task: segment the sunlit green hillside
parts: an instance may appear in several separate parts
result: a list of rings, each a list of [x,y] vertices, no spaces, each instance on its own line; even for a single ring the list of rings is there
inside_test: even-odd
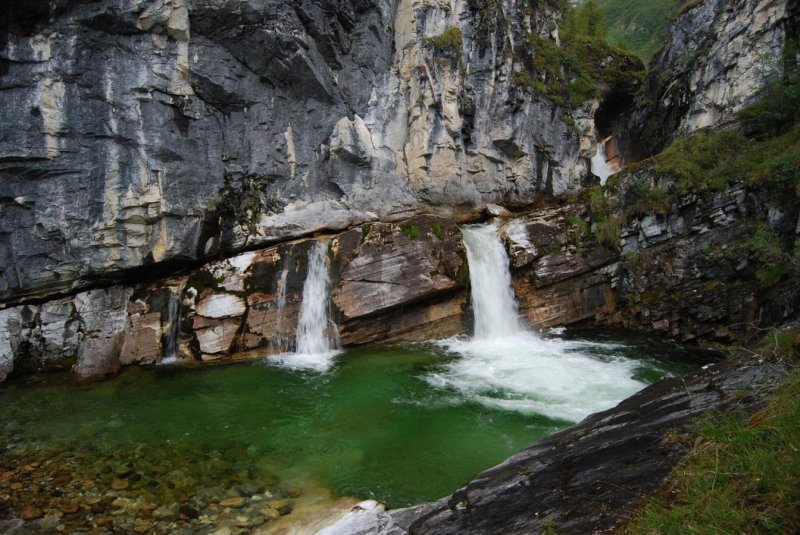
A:
[[[596,0],[603,11],[607,29],[607,40],[612,43],[622,44],[640,56],[647,63],[662,45],[670,16],[679,0]]]

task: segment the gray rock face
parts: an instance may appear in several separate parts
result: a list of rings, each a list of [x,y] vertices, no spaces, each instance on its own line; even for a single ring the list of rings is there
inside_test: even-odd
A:
[[[725,0],[707,0],[687,10],[673,21],[667,33],[667,44],[652,61],[650,73],[644,83],[642,92],[631,109],[616,124],[614,131],[623,162],[638,161],[657,153],[677,137],[702,128],[713,127],[735,119],[737,113],[753,102],[768,80],[782,69],[782,53],[787,36],[798,31],[798,10],[785,0],[748,0],[741,2],[729,2]]]
[[[168,269],[186,261],[307,234],[318,229],[342,229],[360,221],[406,217],[418,209],[450,213],[481,208],[484,203],[526,204],[537,194],[561,195],[578,190],[584,166],[576,133],[562,121],[559,109],[513,82],[515,43],[533,32],[553,32],[557,14],[546,7],[532,10],[523,0],[496,1],[489,10],[478,0],[315,0],[141,0],[82,2],[59,0],[50,5],[9,7],[0,25],[0,125],[0,301],[9,302],[95,287],[98,278],[125,283],[127,270]],[[459,27],[463,41],[457,51],[438,48],[429,41],[450,27]]]

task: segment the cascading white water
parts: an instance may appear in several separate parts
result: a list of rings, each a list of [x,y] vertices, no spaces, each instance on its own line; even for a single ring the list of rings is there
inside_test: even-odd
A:
[[[275,303],[276,315],[275,337],[272,343],[274,348],[281,352],[287,352],[290,340],[285,331],[284,320],[284,311],[286,303],[288,275],[289,271],[288,267],[283,267],[277,282],[277,288],[278,297]]]
[[[338,330],[329,318],[330,282],[327,263],[327,245],[316,241],[310,248],[308,258],[308,270],[304,284],[300,313],[296,336],[296,351],[293,355],[285,353],[274,358],[274,362],[291,368],[308,369],[323,372],[329,369],[333,364],[333,359],[339,352]]]
[[[509,269],[509,261],[495,225],[473,226],[462,227],[469,266],[475,330],[474,338],[454,337],[438,344],[459,357],[425,378],[431,385],[455,391],[461,401],[476,402],[492,407],[538,414],[569,421],[578,421],[589,414],[609,408],[646,385],[633,378],[637,365],[633,360],[614,356],[616,345],[564,340],[554,336],[543,337],[523,327],[519,319]],[[594,354],[606,354],[603,358],[588,355],[590,348]]]
[[[472,225],[462,227],[463,240],[465,245],[470,273],[471,295],[475,327],[475,339],[494,339],[519,333],[523,330],[519,321],[517,305],[508,268],[509,260],[504,247],[498,237],[498,228],[494,225]]]
[[[172,364],[178,362],[178,349],[180,330],[180,308],[181,294],[179,290],[178,292],[171,292],[166,311],[167,315],[165,332],[163,336],[163,348],[161,364]]]
[[[597,150],[595,155],[590,160],[591,172],[600,179],[601,185],[605,185],[608,177],[614,173],[611,167],[608,163],[605,156],[605,150],[606,142],[599,142],[597,145]]]

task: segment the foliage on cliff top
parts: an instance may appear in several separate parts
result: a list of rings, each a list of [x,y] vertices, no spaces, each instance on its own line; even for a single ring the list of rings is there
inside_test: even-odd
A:
[[[561,41],[560,46],[549,38],[533,33],[528,36],[532,59],[531,72],[519,71],[514,75],[518,84],[530,86],[558,105],[576,107],[591,98],[598,97],[604,92],[610,91],[634,93],[644,77],[644,65],[633,54],[611,45],[605,39],[605,29],[599,7],[594,0],[589,0],[576,10],[568,4],[562,4],[562,19],[559,30]]]
[[[598,4],[602,10],[605,24],[607,28],[607,39],[618,46],[631,50],[647,63],[663,44],[671,15],[675,12],[679,0],[597,0]]]
[[[752,416],[730,413],[699,422],[693,434],[674,438],[693,446],[685,460],[675,468],[664,487],[646,503],[622,531],[632,533],[800,533],[800,396],[800,371],[795,370],[771,398],[767,406]],[[756,352],[757,356],[797,361],[800,354],[800,329],[796,327],[769,332]]]

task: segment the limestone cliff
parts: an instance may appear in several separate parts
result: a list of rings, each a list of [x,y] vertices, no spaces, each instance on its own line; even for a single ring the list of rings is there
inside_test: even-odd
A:
[[[736,119],[736,114],[754,101],[768,80],[782,69],[783,51],[787,38],[797,37],[799,15],[795,3],[782,0],[747,0],[740,2],[729,2],[725,0],[707,0],[702,2],[687,2],[681,13],[673,20],[667,33],[667,41],[662,49],[651,61],[650,72],[634,104],[606,133],[615,135],[623,162],[635,162],[656,154],[677,137],[704,128],[717,126]]]
[[[0,125],[0,300],[7,302],[80,290],[153,272],[173,270],[178,264],[296,237],[321,229],[343,229],[361,221],[401,219],[421,210],[456,215],[470,212],[490,201],[527,205],[538,195],[562,195],[578,191],[585,168],[577,132],[562,119],[570,113],[514,82],[515,50],[531,33],[557,36],[557,10],[522,0],[363,0],[355,3],[332,0],[141,0],[82,2],[59,0],[9,5],[0,19]]]

